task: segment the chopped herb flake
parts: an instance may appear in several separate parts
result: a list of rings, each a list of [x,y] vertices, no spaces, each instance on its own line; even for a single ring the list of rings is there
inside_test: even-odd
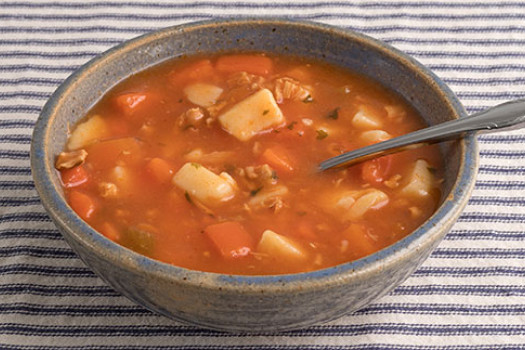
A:
[[[269,110],[267,109],[265,110],[264,110],[262,114],[265,115],[269,113]]]
[[[317,139],[320,140],[321,140],[327,137],[328,135],[328,134],[325,130],[319,129],[321,130],[316,130],[317,134]]]
[[[193,204],[193,202],[191,198],[191,197],[187,191],[185,191],[184,195],[187,201],[191,204]]]
[[[313,99],[311,95],[310,94],[301,102],[306,103],[312,103],[313,101]]]
[[[327,116],[327,118],[335,120],[337,120],[339,116],[338,114],[339,112],[339,107],[336,108],[330,112]]]
[[[194,168],[198,169],[202,166],[200,164],[192,162],[191,164]]]
[[[292,121],[288,126],[287,124],[287,128],[290,130],[293,130],[295,124],[297,124],[297,123],[296,121]]]
[[[253,196],[257,195],[257,193],[261,191],[263,187],[263,186],[260,187],[254,190],[250,191],[250,195]]]

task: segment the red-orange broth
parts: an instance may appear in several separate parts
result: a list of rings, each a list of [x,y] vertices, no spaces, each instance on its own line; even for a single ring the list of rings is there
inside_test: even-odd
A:
[[[154,259],[190,269],[232,274],[258,275],[292,273],[315,270],[358,259],[390,245],[410,233],[433,213],[440,198],[440,171],[442,163],[437,147],[427,147],[373,160],[350,168],[320,173],[315,170],[320,161],[349,150],[410,132],[425,126],[414,109],[395,93],[361,75],[323,63],[301,58],[252,53],[175,59],[133,75],[108,92],[72,130],[65,151],[58,156],[57,164],[69,204],[87,223],[115,242]]]

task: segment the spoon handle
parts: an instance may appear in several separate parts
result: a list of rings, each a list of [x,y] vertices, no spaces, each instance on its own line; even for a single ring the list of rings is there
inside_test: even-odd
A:
[[[350,165],[381,156],[399,152],[404,150],[416,148],[424,145],[452,139],[461,137],[467,132],[474,132],[479,131],[484,133],[498,131],[503,129],[508,130],[512,130],[525,127],[525,99],[519,99],[504,103],[466,117],[449,121],[416,131],[408,134],[342,154],[324,161],[319,164],[319,170],[326,170],[331,168]]]

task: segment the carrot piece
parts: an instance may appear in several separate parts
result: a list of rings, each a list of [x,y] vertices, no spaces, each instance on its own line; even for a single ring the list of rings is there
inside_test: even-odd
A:
[[[120,233],[116,227],[112,224],[108,222],[104,222],[100,228],[100,232],[105,236],[113,241],[118,241],[121,237]]]
[[[87,147],[86,150],[88,152],[87,161],[97,170],[110,168],[116,166],[118,161],[120,161],[128,164],[140,161],[142,153],[139,140],[131,137],[121,138],[95,143]]]
[[[240,54],[238,55],[233,55],[223,56],[218,58],[216,64],[216,68],[218,71],[230,73],[244,71],[253,74],[261,75],[265,75],[269,74],[272,70],[273,65],[271,59],[267,57],[259,55],[244,55]]]
[[[232,221],[229,221],[207,226],[204,231],[207,236],[225,259],[230,259],[242,257],[248,255],[254,248],[254,243],[252,238],[240,223]]]
[[[170,181],[173,177],[174,171],[172,166],[166,160],[159,158],[153,158],[147,163],[146,167],[147,171],[152,175],[154,179],[160,183],[166,183]]]
[[[127,93],[119,95],[115,98],[114,102],[117,108],[124,116],[129,117],[133,116],[138,110],[143,109],[147,105],[151,103],[153,99],[150,94],[142,93]]]
[[[69,199],[69,203],[72,208],[82,219],[87,220],[91,218],[96,210],[96,205],[93,199],[88,195],[84,193],[75,190],[70,192],[68,197]]]
[[[279,173],[289,174],[293,173],[294,169],[293,163],[288,155],[288,153],[285,148],[279,145],[275,145],[270,148],[268,148],[262,153],[261,158],[263,162],[268,164]]]
[[[376,244],[369,234],[365,226],[360,224],[353,223],[343,232],[343,236],[349,241],[349,245],[358,258],[360,258],[371,254],[377,250]]]
[[[363,163],[361,170],[361,176],[363,180],[371,184],[379,184],[386,180],[390,172],[392,161],[392,156],[385,156],[367,161]]]
[[[213,75],[214,69],[209,59],[203,59],[185,67],[181,70],[177,70],[168,74],[168,79],[173,85],[180,86],[192,81],[202,80],[210,77]]]
[[[62,183],[64,187],[69,188],[75,187],[81,185],[85,183],[90,179],[85,169],[82,165],[80,165],[70,169],[65,169],[60,171]]]
[[[317,238],[313,222],[308,220],[301,220],[297,223],[295,231],[295,235],[309,240],[314,240]]]

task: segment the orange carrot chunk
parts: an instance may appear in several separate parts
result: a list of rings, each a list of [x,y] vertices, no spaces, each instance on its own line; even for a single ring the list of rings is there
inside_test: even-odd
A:
[[[130,137],[124,137],[95,143],[87,147],[88,156],[87,157],[87,161],[97,170],[111,168],[117,165],[117,163],[130,164],[134,164],[140,161],[142,156],[141,143],[136,138]]]
[[[371,254],[376,251],[379,247],[376,246],[376,243],[373,239],[369,234],[367,229],[364,225],[360,224],[353,223],[343,232],[343,236],[348,240],[350,248],[356,256],[356,258],[360,258]]]
[[[78,191],[73,190],[69,194],[69,202],[72,208],[82,219],[87,220],[91,218],[96,210],[96,205],[93,199],[88,195]]]
[[[136,113],[140,109],[141,109],[151,102],[152,98],[149,94],[143,93],[127,93],[119,95],[115,99],[115,104],[118,110],[127,117],[129,117]]]
[[[212,76],[214,71],[213,67],[210,60],[204,59],[187,66],[181,70],[175,71],[168,75],[168,79],[173,85],[177,86],[181,86],[191,81],[203,80]]]
[[[174,172],[173,168],[166,160],[159,158],[153,158],[147,163],[146,168],[148,172],[157,182],[162,183],[166,183],[170,182],[173,177]]]
[[[82,165],[80,165],[70,169],[65,169],[60,171],[62,182],[65,188],[70,188],[79,186],[85,183],[90,179],[86,171]]]
[[[314,222],[309,220],[304,219],[297,222],[295,233],[296,236],[306,239],[311,241],[316,239],[317,237]]]
[[[273,67],[271,59],[267,57],[259,55],[230,55],[226,56],[222,56],[218,58],[216,64],[216,68],[218,71],[230,73],[244,71],[248,73],[260,75],[266,75],[271,72]]]
[[[363,180],[371,184],[379,184],[386,180],[390,172],[392,160],[391,155],[382,157],[367,161],[363,163],[361,173]]]
[[[220,253],[224,259],[232,259],[242,257],[248,255],[254,248],[254,243],[252,238],[240,223],[231,221],[224,222],[207,226],[204,231],[207,236]]]
[[[268,148],[262,153],[261,158],[262,162],[269,164],[272,168],[276,170],[278,174],[289,174],[293,173],[294,169],[293,163],[288,155],[288,153],[284,147],[276,145],[274,147]]]

